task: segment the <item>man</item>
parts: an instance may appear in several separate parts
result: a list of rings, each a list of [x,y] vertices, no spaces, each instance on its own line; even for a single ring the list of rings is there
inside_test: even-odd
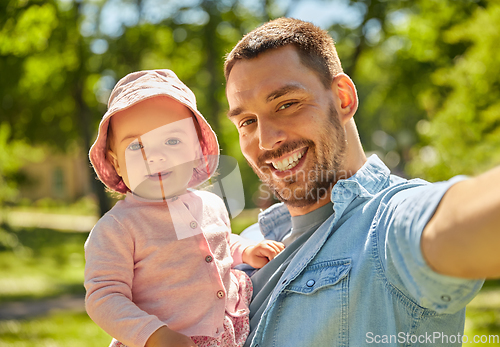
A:
[[[500,241],[500,167],[473,179],[455,178],[447,182],[431,184],[421,180],[407,180],[391,175],[388,168],[375,156],[365,158],[353,118],[358,106],[356,89],[349,77],[344,74],[331,37],[324,31],[307,22],[282,18],[265,24],[246,35],[227,56],[225,64],[226,92],[229,105],[228,116],[238,130],[242,152],[258,176],[271,187],[282,202],[259,214],[259,227],[264,237],[284,242],[288,247],[271,262],[252,276],[254,296],[251,308],[251,334],[245,346],[358,346],[374,343],[401,345],[460,344],[464,328],[465,306],[481,288],[483,282],[480,278],[500,276],[500,253],[496,250]]]

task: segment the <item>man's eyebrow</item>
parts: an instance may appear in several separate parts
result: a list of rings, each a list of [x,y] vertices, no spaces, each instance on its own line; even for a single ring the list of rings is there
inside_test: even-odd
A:
[[[232,110],[227,111],[227,116],[228,118],[235,117],[240,114],[243,113],[243,108],[239,107],[236,108]]]
[[[297,91],[301,91],[305,90],[305,88],[297,84],[289,84],[271,92],[266,98],[266,102],[269,102],[287,94],[291,92]],[[230,118],[238,115],[244,111],[241,107],[239,107],[232,110],[229,110],[227,113],[228,118]]]
[[[265,102],[269,102],[274,100],[291,92],[302,90],[303,92],[304,88],[302,86],[295,84],[288,84],[276,90],[275,90],[268,95]]]
[[[232,110],[229,110],[227,113],[227,117],[229,118],[234,117],[242,113],[243,111],[244,110],[240,107],[236,108]]]

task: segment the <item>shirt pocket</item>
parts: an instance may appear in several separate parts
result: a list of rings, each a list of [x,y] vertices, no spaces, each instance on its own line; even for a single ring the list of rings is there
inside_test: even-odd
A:
[[[270,312],[269,327],[273,334],[266,334],[263,342],[263,346],[348,346],[349,277],[351,265],[351,259],[339,259],[310,264],[287,286],[279,296],[276,303]]]
[[[326,287],[336,285],[348,276],[351,268],[351,264],[350,259],[343,259],[341,260],[327,261],[314,264],[307,266],[302,273],[293,281],[290,284],[285,290],[285,291],[308,295],[308,294],[312,294]]]

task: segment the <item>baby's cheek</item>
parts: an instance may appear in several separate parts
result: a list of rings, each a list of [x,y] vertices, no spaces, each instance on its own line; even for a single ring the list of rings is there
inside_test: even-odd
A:
[[[133,153],[126,156],[126,167],[125,174],[122,176],[127,187],[133,191],[144,179],[145,173],[145,164],[143,159],[140,154]]]

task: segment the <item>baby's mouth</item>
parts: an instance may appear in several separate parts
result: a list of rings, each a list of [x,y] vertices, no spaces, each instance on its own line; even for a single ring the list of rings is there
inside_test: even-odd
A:
[[[158,181],[158,180],[167,178],[172,172],[173,171],[163,171],[161,172],[155,173],[150,175],[146,175],[146,178],[151,180]]]

